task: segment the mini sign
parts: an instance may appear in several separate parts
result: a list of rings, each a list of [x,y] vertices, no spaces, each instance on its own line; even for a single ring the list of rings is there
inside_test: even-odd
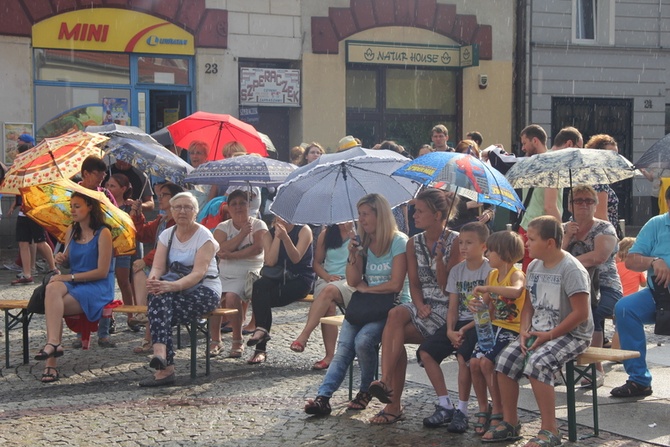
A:
[[[430,46],[373,42],[347,41],[347,63],[354,63],[430,67],[462,67],[478,65],[478,54],[476,45],[462,46]]]
[[[240,106],[267,106],[300,107],[300,70],[290,69],[262,68],[241,68],[240,73]]]

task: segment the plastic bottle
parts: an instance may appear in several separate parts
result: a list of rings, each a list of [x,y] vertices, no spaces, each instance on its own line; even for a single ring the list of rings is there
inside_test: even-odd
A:
[[[477,310],[474,315],[474,319],[476,327],[477,335],[480,349],[485,352],[491,350],[495,343],[495,336],[491,321],[490,313],[488,307],[481,299],[475,298],[477,302]]]

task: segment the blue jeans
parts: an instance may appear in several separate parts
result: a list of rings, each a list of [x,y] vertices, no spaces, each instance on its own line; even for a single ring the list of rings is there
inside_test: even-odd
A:
[[[624,361],[623,363],[630,380],[642,386],[650,386],[652,378],[646,362],[646,337],[643,325],[655,323],[656,306],[650,289],[647,288],[619,300],[615,307],[616,325],[620,340],[621,349],[640,352],[640,357]]]
[[[603,332],[605,319],[613,315],[616,303],[622,298],[622,292],[623,291],[608,287],[600,287],[600,299],[597,308],[593,311],[594,331],[599,332]]]
[[[339,336],[338,343],[334,358],[318,391],[317,395],[330,398],[340,386],[346,375],[349,366],[356,355],[358,358],[361,374],[360,392],[367,392],[373,379],[378,360],[378,354],[377,347],[380,343],[386,320],[382,320],[360,326],[355,326],[344,320]]]
[[[110,337],[110,330],[112,318],[102,318],[99,320],[98,327],[98,339],[106,339]]]

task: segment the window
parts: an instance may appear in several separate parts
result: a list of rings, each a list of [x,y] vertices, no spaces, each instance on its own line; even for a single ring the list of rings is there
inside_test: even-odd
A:
[[[572,0],[572,43],[583,44],[614,45],[615,2],[615,0]]]
[[[575,38],[579,40],[594,40],[596,36],[596,15],[597,5],[596,0],[576,0],[575,17]]]

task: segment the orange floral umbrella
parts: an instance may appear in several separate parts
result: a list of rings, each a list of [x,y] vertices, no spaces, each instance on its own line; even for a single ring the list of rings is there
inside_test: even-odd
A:
[[[68,179],[62,179],[56,182],[20,188],[26,215],[38,223],[47,231],[52,234],[60,241],[64,243],[68,227],[72,222],[70,211],[70,198],[75,191],[83,194],[100,202],[105,218],[105,223],[109,225],[112,233],[114,252],[117,256],[133,254],[136,250],[135,235],[135,227],[129,215],[112,204],[104,193],[89,189],[75,183]]]
[[[70,178],[80,172],[83,160],[90,155],[103,156],[103,151],[97,145],[108,140],[106,136],[79,131],[75,131],[55,138],[46,138],[35,147],[17,156],[14,161],[12,166],[7,172],[0,188],[0,193],[13,194],[18,195],[20,187],[42,184],[56,181],[63,178]]]

